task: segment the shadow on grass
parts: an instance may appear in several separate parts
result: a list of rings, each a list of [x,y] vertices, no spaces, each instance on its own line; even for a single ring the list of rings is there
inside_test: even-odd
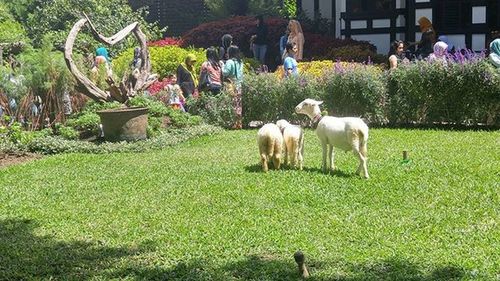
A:
[[[154,245],[142,245],[137,248],[103,246],[96,242],[86,242],[82,241],[68,242],[58,241],[50,236],[35,235],[36,221],[9,219],[0,221],[0,280],[21,280],[44,279],[70,280],[112,279],[152,280],[301,280],[292,253],[289,259],[277,258],[271,255],[251,255],[237,261],[224,264],[214,264],[214,261],[206,259],[196,259],[180,262],[169,268],[162,264],[161,260],[168,260],[169,256],[158,260],[143,260],[149,258],[140,256],[152,250]],[[331,262],[314,261],[314,258],[307,262],[311,275],[310,280],[339,280],[350,281],[373,280],[405,280],[422,281],[441,280],[446,281],[457,280],[464,277],[466,270],[448,265],[436,266],[430,269],[398,258],[384,261],[359,264],[351,264],[343,261]]]
[[[5,280],[57,279],[67,279],[84,280],[106,275],[106,271],[121,259],[140,253],[141,249],[113,247],[105,247],[94,241],[88,242],[80,241],[68,242],[58,241],[50,236],[37,236],[34,232],[38,225],[34,220],[11,219],[0,220],[0,279]]]
[[[418,265],[405,260],[397,259],[390,259],[385,261],[374,263],[358,264],[348,265],[347,270],[349,274],[335,276],[334,278],[328,279],[316,279],[319,280],[338,280],[351,281],[374,280],[385,280],[390,281],[394,280],[427,281],[437,280],[446,281],[457,280],[463,277],[465,273],[464,269],[448,265],[444,266],[437,266],[428,272],[424,272],[421,266]]]
[[[328,174],[334,177],[338,177],[347,178],[357,177],[358,176],[354,173],[347,173],[337,168],[333,171],[330,171]],[[302,169],[307,172],[315,173],[324,174],[321,168],[313,167],[315,168],[305,167]]]
[[[246,257],[242,260],[224,265],[220,266],[214,265],[211,261],[200,259],[188,262],[181,262],[169,269],[134,267],[126,269],[111,276],[114,278],[136,278],[140,277],[140,280],[241,280],[298,280],[299,275],[293,260],[287,261],[283,261],[271,258],[267,256],[259,256],[254,255]]]
[[[303,167],[303,170],[301,171],[297,168],[293,167],[289,165],[282,165],[279,170],[288,171],[293,171],[306,172],[324,174],[321,168],[317,168]],[[337,169],[333,170],[335,171],[330,171],[329,174],[330,175],[334,177],[350,178],[359,176],[354,173],[347,173],[341,170]],[[244,167],[245,171],[249,172],[250,173],[263,173],[261,164],[255,164],[253,165],[248,165]],[[269,167],[269,172],[276,171],[273,167],[271,163]]]
[[[128,268],[111,276],[113,278],[134,278],[142,280],[232,280],[302,280],[292,256],[288,260],[278,259],[268,255],[250,255],[239,261],[229,263],[218,267],[208,260],[199,259],[189,262],[181,262],[169,269],[137,267]],[[374,280],[397,281],[401,280],[420,281],[429,281],[438,280],[445,281],[460,280],[464,275],[464,270],[460,268],[451,266],[437,266],[429,272],[424,272],[421,266],[402,260],[392,259],[376,263],[358,264],[351,264],[339,262],[327,262],[309,261],[308,265],[311,281],[357,281]]]

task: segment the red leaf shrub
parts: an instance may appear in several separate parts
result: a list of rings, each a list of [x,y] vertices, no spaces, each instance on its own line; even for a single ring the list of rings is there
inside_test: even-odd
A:
[[[349,38],[344,39],[334,38],[333,37],[305,32],[304,34],[305,42],[304,53],[304,57],[308,58],[312,60],[318,60],[329,59],[336,60],[336,57],[331,57],[331,53],[332,49],[344,47],[350,47],[359,46],[358,50],[361,49],[364,51],[369,51],[376,54],[376,47],[370,43],[366,41],[359,41]]]
[[[181,47],[192,46],[202,48],[207,48],[211,46],[221,46],[221,36],[227,33],[233,35],[233,42],[238,45],[244,54],[249,57],[253,56],[249,44],[250,37],[256,33],[256,19],[252,16],[239,16],[230,18],[206,23],[200,25],[184,34],[182,37]],[[329,57],[332,49],[348,46],[359,46],[363,51],[362,57],[368,51],[375,53],[377,48],[368,42],[364,41],[358,41],[351,39],[339,39],[329,36],[312,33],[305,31],[304,36],[305,40],[304,53],[305,60],[320,59],[330,59],[334,60],[337,58]],[[281,63],[279,51],[279,38],[284,34],[288,21],[281,18],[267,18],[265,21],[268,26],[268,46],[266,60],[270,66],[274,66],[277,62]],[[309,29],[306,26],[305,30]]]
[[[166,38],[159,40],[151,42],[148,42],[148,46],[162,47],[167,46],[179,46],[182,44],[182,40],[181,38],[171,37],[166,37]]]
[[[166,85],[171,83],[171,80],[167,78],[163,78],[165,79],[155,81],[155,82],[148,87],[148,90],[151,95],[155,95],[162,90]]]
[[[256,26],[257,20],[252,16],[238,16],[230,18],[206,23],[200,25],[184,34],[182,37],[182,42],[181,47],[192,46],[200,48],[207,48],[211,46],[221,46],[221,39],[224,34],[231,34],[233,37],[233,42],[240,47],[241,50],[247,57],[253,57],[249,44],[251,36],[256,33]],[[278,57],[279,49],[279,38],[283,35],[287,25],[287,20],[279,18],[268,18],[264,20],[268,27],[268,39],[267,60],[270,64]]]

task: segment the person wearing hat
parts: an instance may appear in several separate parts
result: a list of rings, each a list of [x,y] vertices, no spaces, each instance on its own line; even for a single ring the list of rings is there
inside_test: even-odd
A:
[[[189,53],[186,58],[184,62],[179,65],[177,69],[177,83],[181,88],[183,94],[185,98],[191,97],[194,93],[197,86],[198,82],[196,78],[196,72],[194,64],[196,63],[196,55]]]

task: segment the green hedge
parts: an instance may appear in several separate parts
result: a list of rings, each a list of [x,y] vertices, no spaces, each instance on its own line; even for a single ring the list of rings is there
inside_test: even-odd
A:
[[[422,123],[447,122],[471,124],[478,123],[499,124],[500,82],[500,72],[486,61],[476,61],[463,64],[456,63],[448,64],[420,62],[403,66],[390,72],[387,78],[389,102],[388,117],[391,123],[408,123],[413,122]]]
[[[281,79],[274,74],[246,75],[243,84],[243,115],[245,123],[255,120],[270,122],[283,118],[294,121],[301,120],[294,112],[294,107],[305,98],[321,99],[325,102],[323,109],[336,116],[361,116],[373,124],[384,124],[388,122],[392,124],[429,124],[446,122],[460,124],[472,124],[485,123],[489,125],[500,125],[500,71],[492,67],[486,60],[474,60],[469,62],[444,64],[440,63],[419,62],[403,65],[393,71],[385,71],[378,66],[354,64],[333,63],[331,69],[314,76],[302,76],[292,79]]]
[[[175,74],[179,64],[183,62],[188,54],[191,53],[197,57],[197,61],[195,65],[196,69],[200,69],[201,65],[206,59],[206,52],[204,49],[192,48],[183,48],[176,46],[165,46],[163,47],[149,47],[150,56],[152,67],[152,72],[157,74],[162,78],[170,74]],[[133,57],[134,48],[131,48],[119,55],[112,63],[114,73],[119,77],[122,77],[125,71],[129,70]]]

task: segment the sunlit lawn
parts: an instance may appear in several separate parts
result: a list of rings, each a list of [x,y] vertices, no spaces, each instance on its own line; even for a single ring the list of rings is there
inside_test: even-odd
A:
[[[177,146],[147,153],[96,155],[73,154],[48,157],[37,161],[0,170],[0,280],[39,279],[115,279],[204,280],[296,280],[299,276],[292,255],[299,248],[305,253],[313,280],[500,280],[500,132],[464,132],[372,129],[368,146],[370,179],[364,180],[354,174],[358,163],[353,154],[337,151],[335,164],[340,170],[330,175],[320,173],[321,153],[319,142],[311,130],[306,132],[305,171],[284,169],[263,174],[260,170],[255,131],[227,131],[219,135],[202,137]],[[402,162],[402,150],[409,150],[410,162]]]

